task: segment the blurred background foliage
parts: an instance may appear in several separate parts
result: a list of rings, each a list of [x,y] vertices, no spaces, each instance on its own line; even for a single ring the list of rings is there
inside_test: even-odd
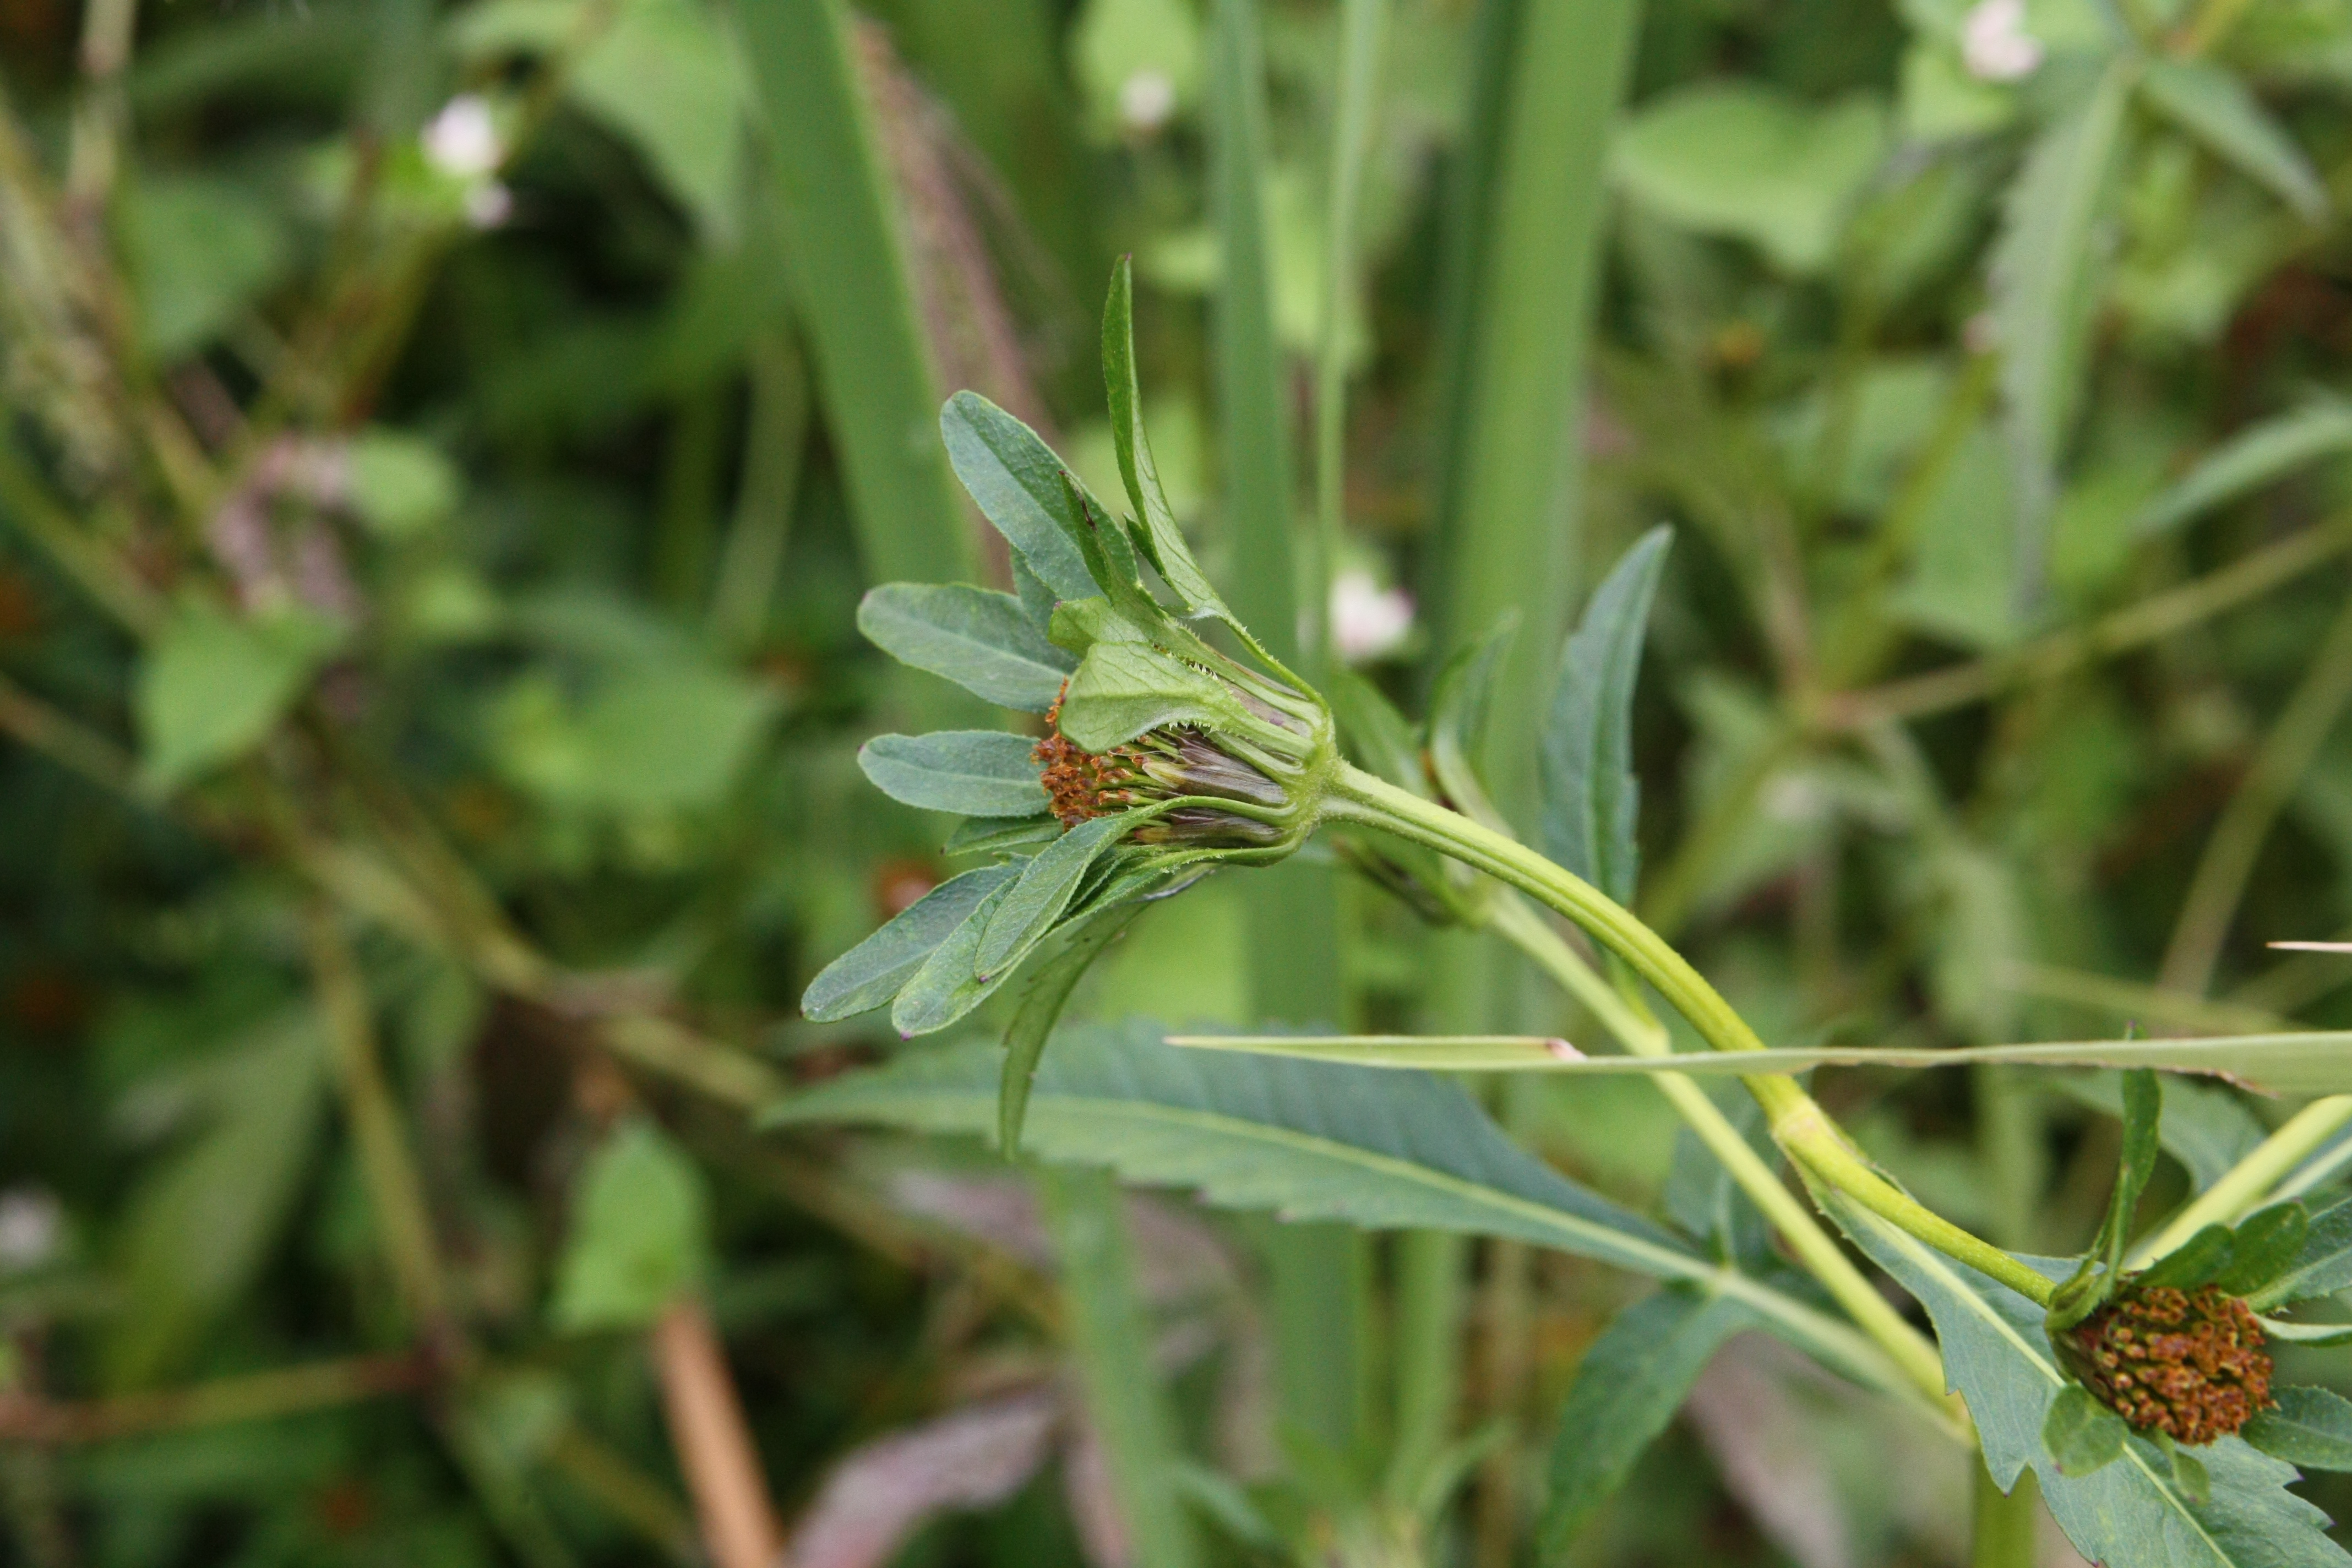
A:
[[[780,1516],[800,1565],[1530,1562],[1550,1429],[1581,1352],[1636,1288],[1601,1268],[1498,1244],[1242,1223],[1065,1173],[1034,1185],[971,1143],[806,1131],[755,1135],[747,1109],[900,1047],[878,1021],[807,1025],[794,1003],[814,971],[940,879],[941,828],[867,789],[853,756],[871,734],[981,716],[858,641],[860,592],[891,577],[1003,582],[1007,563],[951,486],[932,419],[947,391],[974,386],[1045,432],[1101,494],[1119,493],[1093,348],[1103,279],[1131,251],[1146,411],[1166,485],[1213,575],[1278,645],[1321,640],[1412,711],[1447,653],[1519,616],[1487,763],[1499,805],[1528,827],[1536,695],[1584,586],[1649,525],[1676,523],[1635,721],[1644,802],[1641,905],[1776,1042],[1942,1043],[2352,1022],[2344,962],[2261,948],[2352,928],[2352,11],[2330,0],[311,0],[299,6],[0,1],[0,1468],[14,1559],[35,1564],[742,1562],[693,1522],[727,1476],[678,1415],[741,1405],[761,1472],[735,1500]],[[1957,1563],[1966,1542],[1966,1457],[1850,1391],[1742,1339],[1596,1521],[1546,1563]],[[1576,1027],[1483,942],[1439,934],[1326,861],[1210,884],[1140,921],[1080,994],[1094,1016]],[[2113,1084],[1845,1071],[1819,1090],[1915,1192],[2011,1247],[2059,1253],[2095,1227],[2116,1146]],[[1629,1203],[1667,1198],[1675,1126],[1646,1085],[1513,1080],[1490,1104],[1516,1137]],[[2243,1096],[2175,1089],[2170,1196],[2209,1180],[2279,1114]]]

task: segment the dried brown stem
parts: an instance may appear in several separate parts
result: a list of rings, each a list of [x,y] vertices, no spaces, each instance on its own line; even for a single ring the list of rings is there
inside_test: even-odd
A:
[[[704,1309],[691,1299],[677,1301],[656,1322],[650,1340],[673,1446],[691,1492],[702,1538],[715,1568],[772,1568],[782,1547],[782,1535],[719,1336]]]

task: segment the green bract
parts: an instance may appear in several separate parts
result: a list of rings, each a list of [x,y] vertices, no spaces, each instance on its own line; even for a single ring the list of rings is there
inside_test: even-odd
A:
[[[947,881],[820,973],[803,999],[810,1018],[829,1021],[888,1005],[893,1026],[908,1037],[956,1024],[1025,968],[1030,971],[1010,1034],[1003,1097],[1005,1145],[1011,1147],[1038,1052],[1077,976],[1139,904],[1224,863],[1265,864],[1289,855],[1312,834],[1337,753],[1326,703],[1267,654],[1212,587],[1178,531],[1140,422],[1131,346],[1131,283],[1124,260],[1116,271],[1104,324],[1105,369],[1118,454],[1133,516],[1110,512],[1028,426],[974,393],[958,393],[940,415],[945,448],[961,482],[1010,545],[1018,595],[959,584],[889,584],[871,591],[859,611],[859,627],[887,652],[1005,708],[1048,715],[1044,740],[990,731],[876,738],[859,754],[869,779],[898,801],[971,817],[948,842],[949,854],[985,856],[993,863]]]

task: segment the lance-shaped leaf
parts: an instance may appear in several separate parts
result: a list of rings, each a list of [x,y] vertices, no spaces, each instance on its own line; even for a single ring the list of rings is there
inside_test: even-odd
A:
[[[1022,1130],[1036,1070],[1048,1039],[1079,980],[1106,949],[1143,910],[1141,902],[1125,899],[1066,925],[1055,936],[1058,948],[1034,968],[1006,1035],[999,1089],[998,1147],[1009,1155],[1019,1148]]]
[[[1101,592],[1088,572],[1076,540],[1084,524],[1072,498],[1066,468],[1038,436],[1020,420],[976,393],[963,390],[948,400],[940,414],[941,431],[951,468],[982,512],[1015,550],[1035,577],[1060,600],[1080,599]]]
[[[2249,1299],[2258,1312],[2286,1303],[2332,1294],[2352,1285],[2352,1197],[2345,1197],[2310,1215],[2302,1251],[2277,1277]]]
[[[1826,1046],[1734,1052],[1687,1052],[1660,1058],[1588,1057],[1551,1037],[1507,1035],[1395,1036],[1187,1036],[1178,1042],[1185,1046],[1268,1053],[1364,1066],[1450,1071],[1539,1071],[1587,1076],[1683,1072],[1699,1076],[1801,1072],[1824,1066],[1916,1069],[1980,1065],[2033,1068],[2150,1068],[2158,1070],[2221,1075],[2255,1088],[2296,1096],[2352,1092],[2352,1030],[2191,1038],[2058,1042],[1947,1048]]]
[[[2249,1444],[2273,1457],[2312,1470],[2352,1471],[2352,1402],[2327,1389],[2306,1386],[2288,1386],[2274,1390],[2274,1406],[2256,1414],[2242,1433]]]
[[[892,798],[912,806],[979,817],[1034,816],[1045,809],[1047,802],[1032,753],[1034,743],[1026,737],[995,731],[937,732],[917,737],[891,733],[875,738],[859,750],[858,763],[869,780]]]
[[[1761,1325],[1753,1311],[1735,1300],[1677,1288],[1660,1291],[1622,1310],[1584,1354],[1562,1409],[1549,1462],[1549,1494],[1538,1531],[1541,1562],[1562,1563],[1592,1515],[1622,1485],[1633,1465],[1679,1408],[1716,1351],[1735,1332]]]
[[[2154,1071],[2143,1068],[2123,1075],[2121,1100],[2123,1134],[2117,1177],[2099,1234],[2074,1275],[2061,1287],[2051,1310],[2051,1327],[2061,1331],[2080,1322],[2115,1294],[2137,1203],[2154,1172],[2159,1149],[2158,1129],[2164,1102]]]
[[[2158,53],[2147,58],[2140,81],[2144,99],[2157,110],[2248,177],[2270,189],[2307,222],[2317,224],[2326,217],[2328,205],[2326,187],[2312,164],[2272,115],[2235,75],[2208,61],[2175,58]]]
[[[1951,1382],[1964,1398],[1976,1423],[1987,1468],[2005,1490],[2029,1465],[2035,1470],[2046,1504],[2078,1552],[2091,1561],[2140,1568],[2341,1568],[2351,1560],[2324,1534],[2327,1516],[2285,1489],[2297,1475],[2292,1467],[2257,1452],[2239,1437],[2226,1437],[2197,1450],[2193,1460],[2204,1470],[2210,1497],[2200,1502],[2188,1492],[2167,1455],[2142,1436],[2130,1436],[2120,1458],[2087,1476],[2068,1476],[2042,1440],[2051,1406],[2071,1383],[2060,1369],[2035,1303],[1933,1249],[1876,1215],[1830,1192],[1826,1206],[1863,1249],[1923,1303],[1933,1322]],[[2027,1260],[2054,1279],[2071,1266],[2064,1260]]]
[[[1122,256],[1115,266],[1101,330],[1101,351],[1113,438],[1122,478],[1139,525],[1136,540],[1189,614],[1213,613],[1230,620],[1230,613],[1189,550],[1163,489],[1142,421],[1132,337],[1132,281],[1130,258]]]
[[[1433,689],[1428,728],[1431,765],[1439,784],[1459,811],[1499,826],[1500,819],[1486,793],[1481,772],[1496,684],[1517,630],[1518,616],[1515,610],[1505,614],[1481,641],[1455,651],[1440,672]]]
[[[995,705],[1039,713],[1050,709],[1075,661],[1042,636],[1012,595],[962,584],[890,584],[871,590],[858,606],[857,627],[873,643],[904,663],[946,678]]]
[[[2281,479],[2307,464],[2352,450],[2352,406],[2330,400],[2315,403],[2252,426],[2216,448],[2155,500],[2132,523],[2132,531],[2142,539],[2171,531],[2202,514]]]
[[[1014,882],[1008,879],[986,893],[966,920],[936,948],[901,990],[892,1006],[891,1022],[902,1037],[909,1038],[946,1027],[971,1012],[1007,978],[1005,971],[985,978],[979,972],[975,959],[991,917],[1011,891]]]
[[[983,978],[999,975],[1017,964],[1063,915],[1088,871],[1134,823],[1128,816],[1113,816],[1081,822],[1028,861],[1017,880],[992,910],[973,956],[976,973]]]
[[[940,850],[949,857],[979,854],[1006,855],[1039,849],[1056,839],[1063,831],[1060,822],[1043,815],[1011,822],[1001,819],[973,819],[959,825]]]
[[[1738,1300],[1777,1333],[1857,1379],[1898,1394],[1908,1385],[1880,1352],[1850,1327],[1753,1278],[1702,1258],[1673,1235],[1571,1182],[1518,1147],[1459,1088],[1439,1079],[1176,1051],[1160,1043],[1160,1026],[1139,1020],[1061,1029],[1037,1071],[1024,1125],[1024,1150],[1040,1160],[1109,1166],[1134,1182],[1187,1186],[1219,1206],[1275,1211],[1289,1220],[1334,1219],[1376,1228],[1433,1228],[1521,1239]],[[993,1044],[978,1042],[903,1056],[883,1068],[838,1078],[770,1108],[770,1123],[853,1121],[987,1137],[998,1131],[1001,1065]]]
[[[1595,592],[1566,648],[1544,726],[1540,752],[1545,846],[1550,858],[1622,904],[1632,902],[1638,874],[1637,825],[1640,789],[1633,769],[1631,730],[1632,709],[1648,617],[1672,535],[1670,528],[1654,528],[1628,550]]]
[[[1062,734],[1088,752],[1103,752],[1151,729],[1176,724],[1194,724],[1208,729],[1249,728],[1255,721],[1225,684],[1212,675],[1143,643],[1101,641],[1089,649],[1070,681],[1057,721]]]
[[[832,1022],[883,1006],[893,999],[948,938],[966,922],[987,896],[1011,882],[1019,869],[1011,866],[991,866],[965,872],[940,885],[822,970],[806,989],[801,1003],[804,1016],[814,1022]]]

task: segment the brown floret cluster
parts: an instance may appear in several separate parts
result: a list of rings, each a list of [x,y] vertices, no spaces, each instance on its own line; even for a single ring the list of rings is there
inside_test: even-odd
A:
[[[2202,1445],[2238,1432],[2255,1413],[2271,1404],[2273,1364],[2261,1327],[2246,1302],[2209,1284],[2189,1291],[2167,1286],[2138,1289],[2126,1283],[2121,1294],[2063,1336],[2070,1367],[2091,1390],[2137,1430],[2163,1432],[2183,1445]]]

